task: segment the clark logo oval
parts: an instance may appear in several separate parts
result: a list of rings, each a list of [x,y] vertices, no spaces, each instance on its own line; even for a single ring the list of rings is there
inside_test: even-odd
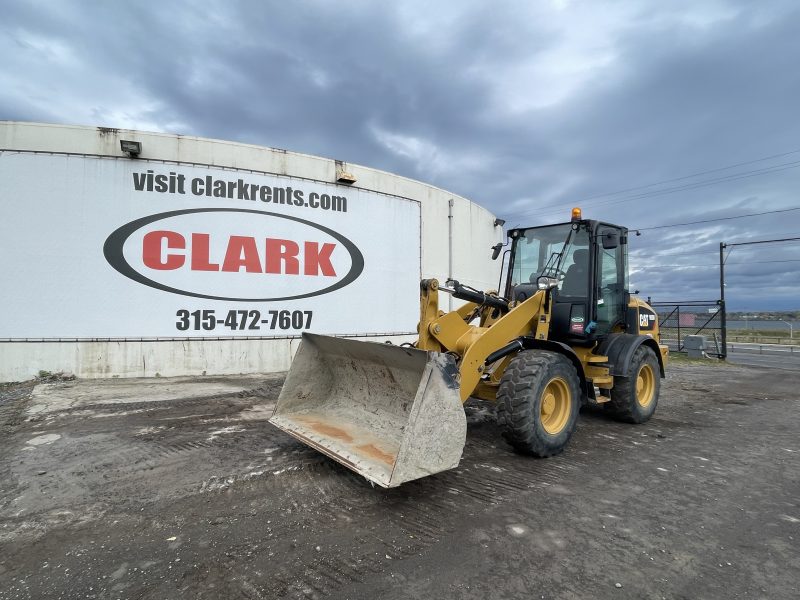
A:
[[[360,276],[364,267],[364,256],[354,243],[336,231],[311,221],[279,213],[242,209],[201,208],[165,212],[144,217],[121,226],[106,239],[103,250],[106,260],[116,271],[138,283],[170,293],[213,300],[262,302],[301,299],[329,293],[347,286]]]

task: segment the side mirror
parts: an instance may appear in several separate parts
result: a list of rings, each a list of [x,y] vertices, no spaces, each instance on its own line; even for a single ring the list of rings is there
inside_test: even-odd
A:
[[[496,260],[500,254],[500,253],[502,249],[503,245],[502,243],[497,243],[497,244],[491,247],[493,252],[492,253],[492,257],[491,255],[492,260]]]
[[[602,245],[603,249],[616,249],[620,244],[620,236],[618,231],[609,230],[602,233]]]

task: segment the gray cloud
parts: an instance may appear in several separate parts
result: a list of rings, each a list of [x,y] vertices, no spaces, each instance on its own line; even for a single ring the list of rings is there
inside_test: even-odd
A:
[[[596,8],[565,1],[382,5],[368,2],[322,3],[112,3],[86,2],[38,3],[6,1],[0,33],[0,51],[8,58],[0,69],[0,118],[141,128],[237,140],[347,160],[423,180],[473,199],[514,224],[531,225],[566,220],[571,205],[582,205],[587,216],[640,228],[797,206],[800,167],[662,195],[643,195],[666,187],[702,181],[701,177],[624,194],[594,196],[800,148],[796,110],[800,97],[800,13],[793,2],[610,2]],[[632,283],[654,299],[712,299],[718,297],[718,243],[800,235],[800,211],[670,229],[651,230],[631,239]],[[740,247],[731,254],[727,294],[732,309],[800,309],[798,265],[799,254],[796,245]],[[796,155],[706,176],[713,177],[800,160]]]

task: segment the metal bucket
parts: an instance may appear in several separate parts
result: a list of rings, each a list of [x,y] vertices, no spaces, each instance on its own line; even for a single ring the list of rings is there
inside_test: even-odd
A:
[[[459,463],[466,436],[466,420],[455,377],[457,370],[453,357],[444,354],[385,344],[352,340],[304,333],[270,421],[274,425],[383,487],[395,487],[405,482],[456,467]]]

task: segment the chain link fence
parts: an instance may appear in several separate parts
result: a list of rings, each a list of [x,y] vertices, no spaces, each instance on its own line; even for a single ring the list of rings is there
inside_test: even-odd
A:
[[[720,301],[681,301],[679,302],[648,302],[658,315],[661,335],[661,343],[668,345],[672,351],[684,352],[684,344],[686,336],[693,335],[703,335],[707,337],[709,342],[706,354],[720,358],[726,358],[726,328],[724,310],[724,303]]]

